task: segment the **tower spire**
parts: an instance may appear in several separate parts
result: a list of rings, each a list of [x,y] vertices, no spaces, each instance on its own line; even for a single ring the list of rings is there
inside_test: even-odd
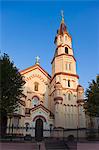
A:
[[[64,12],[65,11],[61,10],[61,14],[62,18],[59,30],[58,29],[58,34],[60,34],[60,35],[66,32],[67,32],[67,30],[64,20]]]

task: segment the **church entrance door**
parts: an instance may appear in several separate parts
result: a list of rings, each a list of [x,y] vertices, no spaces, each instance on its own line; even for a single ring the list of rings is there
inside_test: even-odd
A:
[[[41,120],[40,118],[36,120],[35,129],[35,138],[37,141],[41,141],[43,137],[43,123],[42,118]]]

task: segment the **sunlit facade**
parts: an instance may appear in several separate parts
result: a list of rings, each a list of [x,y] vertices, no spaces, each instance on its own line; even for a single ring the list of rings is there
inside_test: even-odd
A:
[[[8,126],[14,126],[25,127],[32,127],[33,130],[30,130],[29,133],[33,136],[38,133],[39,127],[43,130],[58,129],[71,129],[84,128],[86,127],[85,114],[83,108],[84,95],[84,91],[83,87],[79,84],[79,76],[77,75],[76,68],[76,59],[75,59],[72,47],[72,38],[68,32],[64,21],[64,17],[62,15],[62,22],[61,20],[60,26],[57,32],[54,43],[55,43],[56,47],[55,53],[53,58],[52,59],[51,63],[52,67],[52,74],[50,75],[41,67],[39,61],[39,57],[36,58],[36,62],[35,65],[28,68],[20,72],[24,77],[24,81],[25,79],[26,83],[24,86],[23,94],[23,98],[20,101],[19,107],[17,111],[13,114],[13,117],[9,116],[8,117]],[[50,136],[50,133],[43,133],[43,136]],[[23,129],[22,133],[27,134],[27,130]]]

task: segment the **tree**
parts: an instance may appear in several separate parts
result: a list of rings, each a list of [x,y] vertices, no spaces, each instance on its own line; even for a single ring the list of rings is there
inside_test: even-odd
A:
[[[90,120],[91,128],[93,126],[92,117],[99,117],[99,74],[96,79],[96,81],[94,80],[93,79],[91,83],[89,83],[89,87],[86,91],[86,100],[84,105],[85,111],[88,116],[90,116]]]
[[[4,134],[7,123],[7,116],[8,114],[12,114],[14,112],[18,105],[21,97],[22,97],[22,93],[23,89],[22,88],[25,83],[25,80],[24,82],[23,78],[19,72],[17,68],[14,64],[10,59],[8,55],[4,53],[4,55],[1,55],[0,58],[0,63],[1,75],[0,79],[1,77],[1,81],[0,96],[1,94],[0,99],[0,113],[1,117],[0,115],[1,128],[2,134]]]

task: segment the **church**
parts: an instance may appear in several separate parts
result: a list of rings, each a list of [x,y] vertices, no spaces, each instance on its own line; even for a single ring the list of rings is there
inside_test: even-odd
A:
[[[52,74],[50,75],[40,66],[39,57],[36,57],[36,61],[34,65],[21,71],[20,72],[26,82],[23,88],[23,96],[21,100],[18,108],[13,115],[13,117],[9,116],[8,119],[8,126],[21,127],[26,127],[26,129],[23,129],[22,133],[27,134],[27,132],[33,137],[42,135],[43,136],[50,136],[50,133],[44,133],[44,130],[65,129],[71,129],[84,128],[86,127],[85,114],[83,107],[84,99],[84,91],[83,87],[79,84],[79,77],[76,70],[76,63],[77,63],[73,52],[72,45],[72,38],[70,34],[68,33],[66,25],[65,24],[64,17],[62,14],[62,19],[58,30],[57,31],[54,42],[56,46],[55,52],[51,62],[52,70]],[[13,132],[18,132],[14,130]],[[27,129],[30,128],[30,130]],[[41,133],[39,132],[42,131]]]

